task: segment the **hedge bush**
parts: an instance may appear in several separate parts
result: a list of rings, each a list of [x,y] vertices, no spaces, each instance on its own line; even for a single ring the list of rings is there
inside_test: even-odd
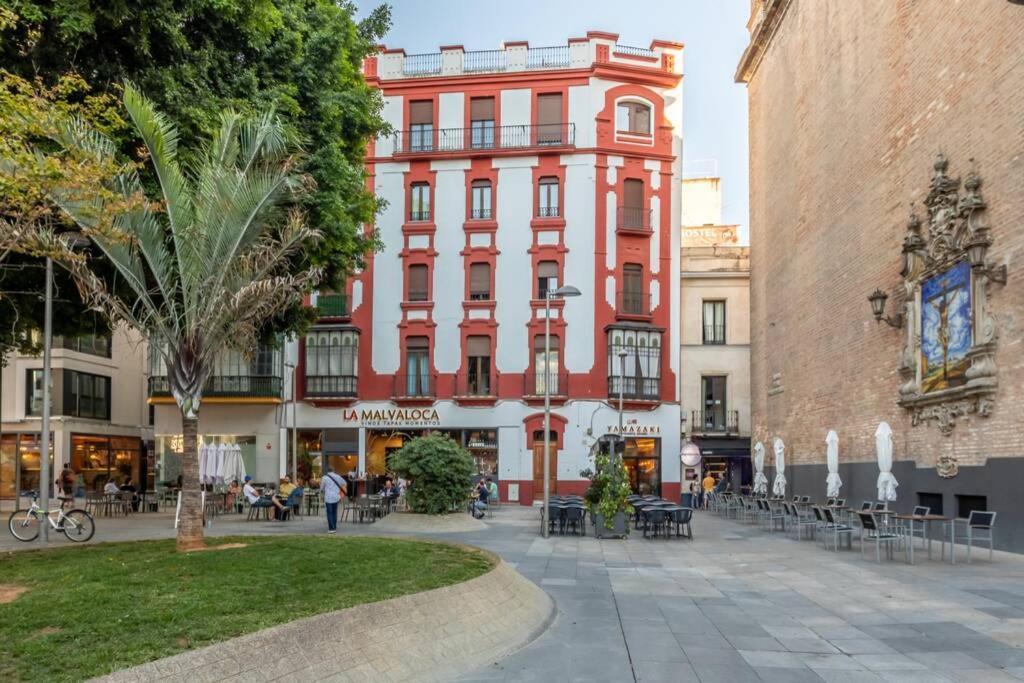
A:
[[[466,500],[474,467],[471,455],[455,441],[445,435],[431,435],[411,440],[390,456],[390,466],[401,476],[410,481],[406,496],[413,512],[429,514],[445,514],[460,507]]]

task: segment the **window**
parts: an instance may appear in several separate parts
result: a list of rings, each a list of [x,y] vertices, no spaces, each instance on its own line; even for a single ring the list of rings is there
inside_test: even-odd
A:
[[[559,180],[555,177],[544,177],[539,180],[538,193],[538,217],[558,217],[561,215],[559,205]]]
[[[405,377],[405,396],[428,396],[432,395],[430,384],[429,353],[429,341],[427,337],[408,337],[406,344],[406,365],[407,373]]]
[[[726,339],[725,334],[725,301],[718,300],[716,301],[703,301],[703,344],[724,344]]]
[[[487,180],[474,180],[471,186],[471,196],[472,200],[471,219],[488,219],[492,218],[492,189],[491,182]]]
[[[649,105],[638,102],[621,102],[617,105],[616,114],[616,130],[638,135],[651,135],[651,109]]]
[[[943,515],[943,495],[940,493],[922,492],[918,492],[918,505],[929,508],[930,514]]]
[[[537,299],[546,299],[549,292],[555,291],[558,287],[558,263],[554,261],[542,261],[538,263],[537,288]]]
[[[30,416],[42,416],[43,389],[43,372],[40,368],[27,370],[26,393],[26,414]],[[60,371],[55,369],[52,374],[55,378]],[[52,395],[51,397],[51,412],[53,406]]]
[[[977,511],[981,512],[988,510],[986,496],[972,495],[963,495],[957,494],[955,497],[957,504],[957,517],[966,519],[969,518],[971,511]]]
[[[543,94],[537,96],[537,145],[558,145],[563,143],[562,97],[561,93],[554,94]]]
[[[642,180],[629,178],[624,180],[623,193],[623,205],[620,211],[620,227],[630,229],[647,229],[649,224],[644,204],[644,184]]]
[[[414,302],[428,301],[428,266],[420,264],[415,264],[408,267],[408,288],[407,301]]]
[[[468,362],[467,385],[467,395],[491,395],[490,382],[490,338],[486,336],[469,336],[467,342],[467,358]]]
[[[644,315],[648,313],[645,296],[643,292],[643,267],[638,264],[625,264],[623,268],[623,287],[621,298],[620,311],[625,314]]]
[[[422,151],[429,151],[433,149],[433,103],[430,99],[423,101],[411,101],[409,107],[410,126],[409,133],[409,151],[415,152]]]
[[[470,265],[470,300],[491,300],[490,281],[491,268],[489,263],[475,263]]]
[[[653,330],[613,329],[609,331],[608,346],[609,351],[608,370],[609,397],[618,397],[620,388],[624,397],[643,400],[658,400],[660,392],[661,333]]]
[[[111,378],[65,369],[53,371],[54,382],[51,398],[51,411],[58,415],[106,420],[110,420],[110,398]],[[37,416],[42,414],[43,373],[42,369],[29,369],[27,377],[26,410],[28,415]]]
[[[702,393],[703,409],[701,419],[701,426],[707,431],[726,432],[726,376],[702,376]]]
[[[560,386],[559,379],[559,357],[560,341],[557,336],[551,336],[549,342],[549,352],[545,352],[545,336],[537,335],[534,339],[534,364],[535,370],[533,395],[539,396],[545,394],[545,385],[549,390],[551,395],[558,395]],[[562,387],[563,393],[566,387]]]
[[[306,337],[305,357],[306,391],[309,395],[332,396],[355,396],[357,386],[359,333],[353,330],[312,330]]]
[[[490,148],[494,147],[495,109],[493,96],[482,98],[471,98],[470,105],[471,147],[475,149]]]
[[[426,221],[430,220],[430,186],[426,183],[413,183],[410,188],[410,210],[409,221]]]
[[[111,357],[111,337],[107,335],[101,335],[91,334],[75,337],[55,337],[53,343],[54,348],[61,348],[87,354],[109,358]]]

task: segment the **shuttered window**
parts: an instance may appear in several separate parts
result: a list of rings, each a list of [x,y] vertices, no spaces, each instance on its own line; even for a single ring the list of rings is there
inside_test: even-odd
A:
[[[409,108],[410,124],[413,125],[433,124],[433,103],[430,99],[423,101],[415,101],[411,102]]]
[[[537,294],[537,299],[545,299],[549,293],[558,288],[558,266],[557,262],[551,261],[543,261],[538,263],[537,278],[538,283]]]
[[[487,300],[491,299],[490,286],[490,264],[486,263],[475,263],[470,265],[470,300]]]
[[[538,144],[557,145],[563,142],[562,94],[556,94],[542,94],[537,96],[537,120],[538,124],[537,139]]]
[[[409,109],[409,138],[408,143],[409,151],[429,151],[433,149],[433,101],[428,100],[410,102]]]
[[[623,206],[621,212],[621,227],[638,229],[645,227],[644,195],[644,185],[642,180],[636,179],[625,179],[623,193]]]
[[[416,264],[408,267],[408,301],[428,301],[428,269],[426,265]]]
[[[494,147],[495,117],[494,97],[471,98],[470,105],[471,147],[475,149],[490,148]]]
[[[466,379],[466,392],[470,395],[491,395],[490,370],[490,338],[486,336],[470,336],[467,340],[467,359],[468,371]]]
[[[470,105],[470,117],[471,121],[477,121],[494,120],[494,112],[495,110],[493,97],[487,97],[483,98],[472,98]]]

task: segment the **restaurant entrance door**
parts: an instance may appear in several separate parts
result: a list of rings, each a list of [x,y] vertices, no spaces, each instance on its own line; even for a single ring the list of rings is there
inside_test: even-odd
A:
[[[542,441],[533,445],[533,494],[534,500],[542,500],[544,495],[543,491],[544,467],[544,445]],[[549,450],[549,493],[553,495],[556,491],[557,473],[557,444],[552,440]]]

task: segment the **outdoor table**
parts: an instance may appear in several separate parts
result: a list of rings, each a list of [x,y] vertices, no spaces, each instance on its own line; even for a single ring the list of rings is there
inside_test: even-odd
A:
[[[910,536],[908,540],[909,550],[909,563],[913,565],[913,533],[914,523],[920,521],[923,525],[924,534],[927,539],[927,556],[930,561],[932,555],[931,548],[930,523],[934,521],[946,522],[950,518],[935,514],[920,515],[906,514],[897,514],[894,519],[901,520],[910,521]]]

